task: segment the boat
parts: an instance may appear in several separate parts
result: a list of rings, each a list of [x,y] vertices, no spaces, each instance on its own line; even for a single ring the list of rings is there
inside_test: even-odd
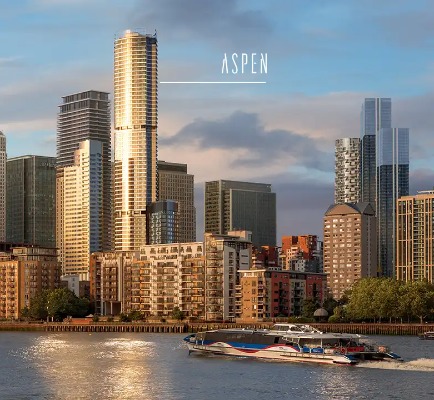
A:
[[[419,339],[424,340],[434,340],[434,331],[430,331],[419,334]]]
[[[219,329],[200,332],[185,337],[189,353],[204,353],[229,356],[247,357],[294,362],[306,362],[322,364],[354,365],[361,362],[376,361],[402,361],[401,357],[390,351],[390,347],[369,344],[366,336],[342,333],[325,333],[306,324],[276,324],[270,329],[244,329],[240,328],[228,329]]]

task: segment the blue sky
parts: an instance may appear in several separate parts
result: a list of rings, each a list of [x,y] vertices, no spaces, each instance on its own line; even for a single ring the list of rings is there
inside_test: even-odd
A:
[[[196,178],[199,233],[203,226],[203,181],[215,179],[245,180],[272,183],[278,199],[278,234],[321,234],[323,213],[333,201],[334,159],[334,139],[359,136],[359,120],[360,108],[364,98],[374,96],[392,97],[393,127],[410,127],[411,157],[411,191],[431,189],[434,185],[433,154],[434,134],[434,5],[431,1],[378,0],[292,0],[286,1],[214,0],[33,0],[11,1],[1,0],[0,9],[0,129],[6,134],[8,157],[26,154],[55,155],[57,107],[64,95],[90,89],[112,92],[113,39],[127,28],[152,33],[157,29],[159,44],[159,81],[234,80],[267,80],[267,85],[159,85],[159,157],[167,161],[186,162]],[[268,53],[268,72],[267,76],[221,76],[222,57],[225,52]]]

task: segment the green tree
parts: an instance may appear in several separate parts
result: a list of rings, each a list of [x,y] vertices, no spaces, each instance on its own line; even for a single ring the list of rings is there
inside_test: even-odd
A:
[[[136,321],[143,320],[144,316],[139,310],[133,310],[128,314],[128,318],[132,321]]]
[[[178,321],[182,321],[185,317],[184,313],[178,308],[180,307],[174,307],[173,311],[172,312],[172,318],[178,320]]]
[[[409,294],[411,298],[410,305],[412,314],[420,319],[420,323],[423,323],[423,319],[434,311],[434,285],[426,281],[415,281],[410,283]]]
[[[333,314],[334,308],[338,306],[338,302],[330,296],[328,296],[324,301],[322,307],[327,311],[330,316]]]
[[[303,300],[302,307],[302,316],[308,318],[313,318],[314,314],[314,313],[320,306],[316,299],[308,298],[307,298]]]

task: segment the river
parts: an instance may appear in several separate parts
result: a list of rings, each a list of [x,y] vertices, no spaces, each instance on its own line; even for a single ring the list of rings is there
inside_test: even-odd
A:
[[[215,356],[189,355],[181,337],[186,335],[172,334],[126,333],[92,333],[0,332],[0,399],[151,399],[227,400],[334,399],[434,399],[434,341],[422,341],[415,337],[375,337],[376,341],[389,345],[407,361],[401,364],[376,363],[363,366],[351,367],[285,363]]]

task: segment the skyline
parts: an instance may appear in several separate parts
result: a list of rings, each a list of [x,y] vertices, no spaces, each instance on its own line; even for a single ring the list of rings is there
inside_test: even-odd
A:
[[[159,81],[233,80],[234,76],[221,74],[223,53],[261,52],[268,54],[268,72],[265,85],[159,85],[159,160],[188,164],[189,172],[195,175],[199,240],[203,229],[203,202],[204,182],[221,179],[269,183],[277,195],[278,219],[278,244],[282,235],[316,234],[322,237],[323,214],[334,200],[334,140],[346,137],[360,137],[360,110],[365,97],[391,97],[393,105],[393,127],[410,128],[410,194],[433,188],[434,180],[433,159],[428,148],[434,141],[429,132],[434,128],[434,82],[431,32],[434,25],[434,6],[426,1],[376,3],[370,0],[349,4],[341,0],[330,4],[307,4],[301,1],[271,2],[226,0],[217,4],[210,1],[187,0],[182,2],[171,0],[155,2],[124,1],[121,6],[114,1],[95,0],[91,5],[82,0],[27,0],[18,5],[2,4],[0,36],[4,44],[0,59],[0,129],[6,135],[8,158],[29,154],[55,156],[57,111],[62,96],[91,89],[109,92],[113,108],[113,39],[127,29],[145,27],[148,34],[157,30],[159,46]],[[251,75],[244,75],[241,79],[250,80]]]

